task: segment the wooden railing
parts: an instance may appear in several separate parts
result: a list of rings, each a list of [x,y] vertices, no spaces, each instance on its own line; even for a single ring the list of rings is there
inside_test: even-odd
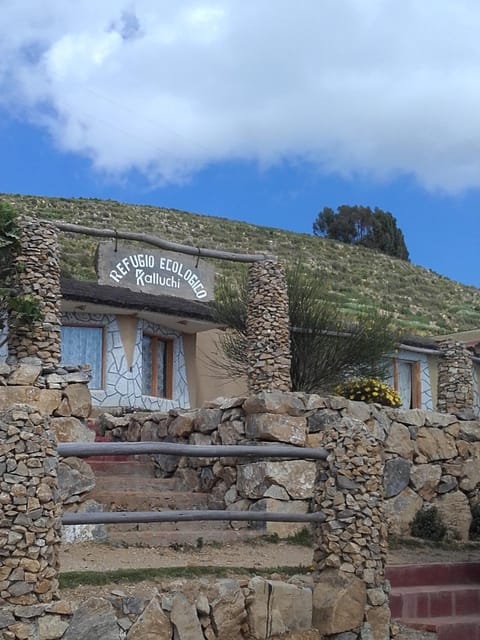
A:
[[[87,457],[114,455],[162,454],[192,457],[209,457],[276,458],[326,460],[328,453],[324,448],[303,448],[279,445],[230,445],[224,446],[208,445],[202,446],[155,442],[125,443],[104,443],[58,443],[58,454],[63,457],[73,456],[82,458]],[[199,521],[256,521],[316,523],[325,521],[326,517],[322,512],[306,514],[218,510],[165,510],[167,511],[125,512],[64,513],[61,524],[67,525],[92,524],[170,522]]]

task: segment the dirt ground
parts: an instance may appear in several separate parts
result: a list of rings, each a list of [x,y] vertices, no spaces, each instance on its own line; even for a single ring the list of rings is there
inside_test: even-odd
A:
[[[228,576],[228,567],[242,567],[259,569],[286,566],[301,567],[305,573],[311,569],[312,561],[312,551],[307,547],[294,545],[283,542],[274,543],[256,540],[255,542],[205,546],[200,549],[187,547],[178,549],[166,548],[117,547],[96,543],[86,543],[63,546],[61,553],[61,562],[62,572],[81,571],[93,571],[102,572],[120,569],[213,566],[225,567]],[[389,564],[404,564],[433,562],[480,561],[480,544],[472,544],[463,546],[442,548],[418,545],[397,545],[389,552]],[[160,590],[173,582],[184,584],[184,579],[168,579],[162,578],[157,581],[147,581],[136,584],[111,584],[97,587],[83,586],[62,590],[61,596],[72,601],[82,600],[93,595],[102,596],[114,592],[129,595],[151,595],[156,589]],[[435,634],[418,632],[402,629],[395,640],[434,640]],[[321,640],[317,632],[311,631],[288,635],[289,640]],[[233,577],[242,579],[237,573]],[[281,578],[280,574],[273,577]]]

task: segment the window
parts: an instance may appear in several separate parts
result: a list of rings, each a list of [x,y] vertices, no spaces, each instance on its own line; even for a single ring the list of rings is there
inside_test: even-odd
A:
[[[142,393],[145,395],[167,398],[172,398],[173,360],[173,342],[148,334],[143,334],[142,343]]]
[[[418,361],[409,361],[395,358],[393,362],[394,383],[394,387],[398,392],[402,401],[402,408],[406,409],[415,408],[421,408],[421,363]]]
[[[61,363],[73,365],[90,365],[92,370],[92,378],[89,384],[89,388],[98,389],[103,388],[104,335],[104,331],[103,327],[93,326],[61,326]]]

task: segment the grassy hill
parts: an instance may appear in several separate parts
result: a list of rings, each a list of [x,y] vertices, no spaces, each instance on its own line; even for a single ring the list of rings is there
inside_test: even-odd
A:
[[[229,220],[224,218],[195,214],[169,209],[90,199],[67,199],[0,194],[0,199],[9,202],[20,212],[46,219],[59,220],[97,227],[148,232],[179,243],[244,252],[262,251],[276,255],[288,261],[294,256],[310,264],[326,282],[332,298],[340,302],[345,311],[352,314],[361,309],[375,307],[386,311],[396,318],[396,323],[407,332],[428,335],[439,334],[480,327],[480,289],[463,285],[423,268],[362,247],[355,247],[305,234],[301,234]],[[61,234],[63,267],[64,274],[83,279],[95,279],[94,265],[95,240],[86,236]],[[227,275],[239,265],[216,260],[217,271]]]

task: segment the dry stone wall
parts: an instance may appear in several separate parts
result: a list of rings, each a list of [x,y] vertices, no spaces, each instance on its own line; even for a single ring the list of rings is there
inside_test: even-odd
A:
[[[55,226],[47,222],[21,216],[18,221],[21,229],[20,247],[17,255],[13,257],[13,288],[18,295],[32,297],[38,304],[43,317],[31,325],[27,325],[19,319],[15,310],[9,310],[8,323],[9,328],[8,339],[9,362],[15,362],[22,358],[33,356],[40,358],[45,365],[57,365],[60,360],[60,302],[61,296],[58,240]]]
[[[472,419],[474,415],[473,407],[474,399],[474,387],[473,368],[471,354],[462,342],[444,341],[439,344],[442,354],[438,363],[438,378],[437,409],[442,412],[449,413],[461,413],[462,417]]]
[[[272,442],[303,446],[325,446],[325,434],[331,434],[332,428],[343,420],[360,420],[384,445],[385,467],[383,475],[383,488],[389,532],[396,535],[409,535],[411,524],[417,511],[435,506],[444,517],[450,538],[467,540],[472,517],[472,508],[480,502],[480,422],[452,414],[414,410],[389,409],[341,398],[328,398],[298,393],[264,392],[247,398],[220,399],[200,409],[188,411],[172,411],[167,414],[131,414],[123,417],[103,416],[102,423],[108,438],[121,441],[162,440],[194,444],[246,444],[254,442]],[[211,507],[244,510],[291,511],[303,513],[311,510],[316,469],[315,463],[308,461],[266,459],[249,461],[224,458],[220,460],[166,456],[154,456],[159,476],[168,477],[174,475],[186,489],[210,491]],[[291,523],[264,523],[256,525],[267,532],[287,536],[301,529],[302,525]],[[358,469],[358,473],[371,473],[367,465]],[[235,528],[247,523],[234,523]]]
[[[248,295],[246,327],[248,346],[248,385],[251,393],[276,390],[288,392],[291,388],[290,367],[291,363],[288,294],[284,266],[273,258],[264,261],[250,264],[248,274]]]

